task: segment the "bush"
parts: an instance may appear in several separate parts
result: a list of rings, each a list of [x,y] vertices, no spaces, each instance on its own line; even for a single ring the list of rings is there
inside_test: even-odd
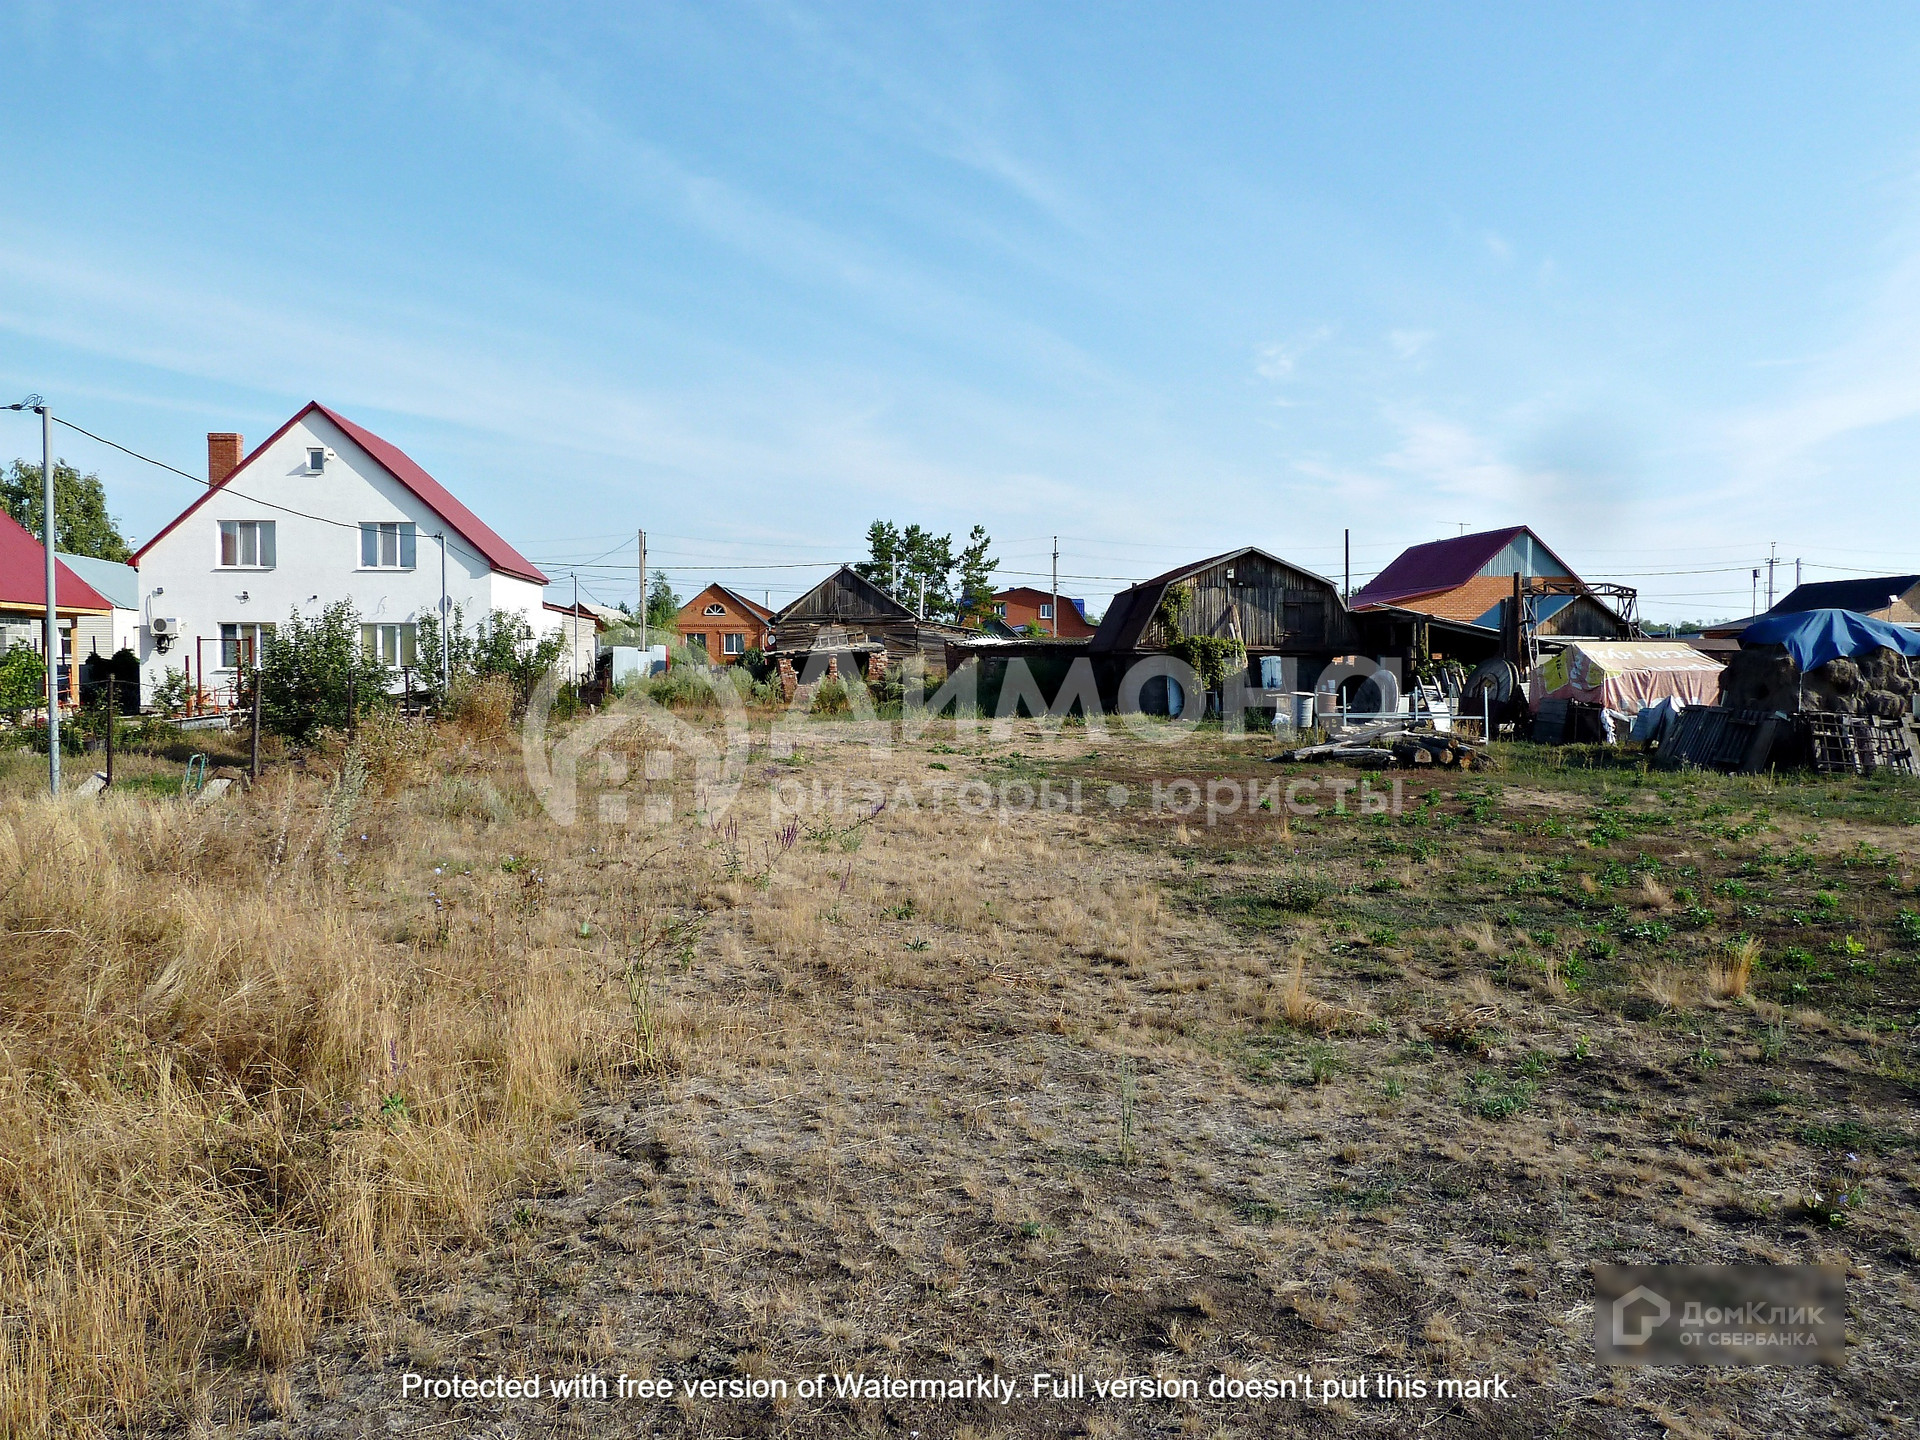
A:
[[[503,738],[510,732],[515,704],[515,693],[511,682],[503,677],[493,676],[480,678],[466,678],[456,683],[454,695],[446,711],[456,725],[475,739],[483,740]]]
[[[169,667],[162,678],[152,689],[150,700],[151,708],[160,715],[171,718],[185,714],[192,698],[192,688],[183,669]]]
[[[329,605],[310,621],[294,611],[286,622],[264,636],[258,674],[263,729],[298,743],[311,743],[322,729],[347,727],[357,711],[363,711],[384,699],[389,680],[387,669],[362,650],[359,615],[349,601]]]
[[[22,711],[39,708],[45,701],[46,667],[38,653],[25,646],[16,646],[0,658],[0,712],[9,713],[17,724]]]
[[[523,712],[536,686],[564,651],[567,642],[560,632],[536,640],[527,619],[516,613],[497,610],[470,631],[465,624],[463,611],[456,605],[451,616],[446,643],[451,695],[442,693],[439,670],[441,642],[437,616],[423,615],[417,623],[417,653],[425,659],[419,681],[437,706],[450,709],[459,702],[464,688],[479,680],[498,678],[511,686],[514,715]]]

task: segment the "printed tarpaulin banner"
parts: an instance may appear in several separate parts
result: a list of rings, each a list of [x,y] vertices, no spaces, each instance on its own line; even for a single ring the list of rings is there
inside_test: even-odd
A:
[[[1715,704],[1719,690],[1720,663],[1685,643],[1665,641],[1578,641],[1563,648],[1538,665],[1530,681],[1530,703],[1535,710],[1547,699],[1565,699],[1595,704],[1627,716],[1668,697],[1689,704]]]

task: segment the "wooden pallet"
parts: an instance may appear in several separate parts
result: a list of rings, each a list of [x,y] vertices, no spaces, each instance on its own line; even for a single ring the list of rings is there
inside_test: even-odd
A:
[[[1920,746],[1910,721],[1814,712],[1807,714],[1813,768],[1819,773],[1867,775],[1881,769],[1910,774],[1920,773]]]

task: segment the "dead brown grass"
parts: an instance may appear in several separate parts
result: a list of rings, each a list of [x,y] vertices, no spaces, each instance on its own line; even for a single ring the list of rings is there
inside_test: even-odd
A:
[[[545,1164],[545,1137],[577,1104],[577,1078],[619,1062],[619,1042],[597,978],[528,929],[511,957],[488,942],[515,910],[511,884],[488,894],[466,927],[431,931],[432,964],[411,944],[393,944],[369,894],[388,825],[377,795],[415,780],[428,763],[420,738],[377,728],[364,736],[380,781],[351,796],[319,775],[277,777],[249,800],[225,809],[113,796],[95,804],[13,801],[0,808],[0,991],[7,1016],[0,1053],[0,1434],[82,1433],[105,1423],[137,1430],[190,1409],[209,1355],[240,1352],[275,1370],[302,1359],[316,1325],[392,1298],[399,1273],[425,1264],[444,1241],[482,1237],[502,1187]],[[430,847],[453,838],[429,829],[408,838]]]
[[[1760,953],[1760,944],[1757,938],[1749,936],[1730,945],[1724,953],[1709,962],[1707,977],[1708,986],[1712,993],[1724,999],[1739,1000],[1748,994],[1755,965]]]
[[[1320,817],[1177,827],[1133,809],[999,818],[893,803],[868,825],[823,813],[775,860],[767,790],[789,776],[818,786],[1031,772],[1031,725],[997,749],[941,731],[881,762],[843,746],[755,770],[730,826],[548,825],[517,776],[517,755],[449,722],[415,760],[409,736],[365,736],[355,760],[329,749],[223,811],[115,799],[90,810],[0,806],[0,927],[8,931],[0,1083],[0,1235],[0,1431],[218,1434],[275,1417],[289,1438],[451,1427],[460,1433],[852,1434],[1272,1434],[1324,1424],[1320,1411],[1073,1405],[971,1411],[671,1402],[614,1412],[402,1406],[397,1371],[801,1375],[842,1369],[1263,1375],[1401,1370],[1524,1376],[1514,1404],[1469,1412],[1359,1406],[1342,1419],[1437,1437],[1543,1433],[1592,1393],[1589,1264],[1617,1252],[1806,1260],[1839,1247],[1893,1280],[1858,1292],[1864,1346],[1904,1332],[1912,1124],[1878,1097],[1910,1051],[1858,1040],[1847,1010],[1784,1012],[1784,978],[1761,969],[1733,1007],[1708,960],[1720,937],[1683,929],[1657,950],[1585,928],[1637,894],[1581,837],[1536,847],[1577,868],[1560,898],[1515,884],[1515,834],[1444,795],[1430,825]],[[1807,1132],[1859,1114],[1860,1199],[1846,1229],[1806,1234],[1777,1199],[1826,1173]],[[1735,1402],[1681,1377],[1636,1372],[1611,1389],[1624,1426],[1655,1405],[1711,1432],[1723,1402],[1760,1427],[1781,1382],[1745,1375]],[[1088,773],[1144,793],[1165,758],[1108,754]],[[1306,911],[1247,903],[1304,873],[1333,887]],[[1702,864],[1691,890],[1762,854],[1760,838]],[[1868,1414],[1837,1386],[1819,1398],[1850,1425]],[[1234,764],[1224,741],[1194,764]]]

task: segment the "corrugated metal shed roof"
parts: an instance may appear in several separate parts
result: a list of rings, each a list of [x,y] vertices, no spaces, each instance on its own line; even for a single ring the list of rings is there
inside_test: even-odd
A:
[[[138,571],[128,564],[98,558],[57,552],[56,557],[117,608],[131,610],[140,609]]]
[[[45,549],[34,536],[4,511],[0,511],[0,603],[16,606],[44,607],[46,600]],[[62,562],[56,552],[56,609],[61,610],[103,613],[112,610],[113,604]]]

